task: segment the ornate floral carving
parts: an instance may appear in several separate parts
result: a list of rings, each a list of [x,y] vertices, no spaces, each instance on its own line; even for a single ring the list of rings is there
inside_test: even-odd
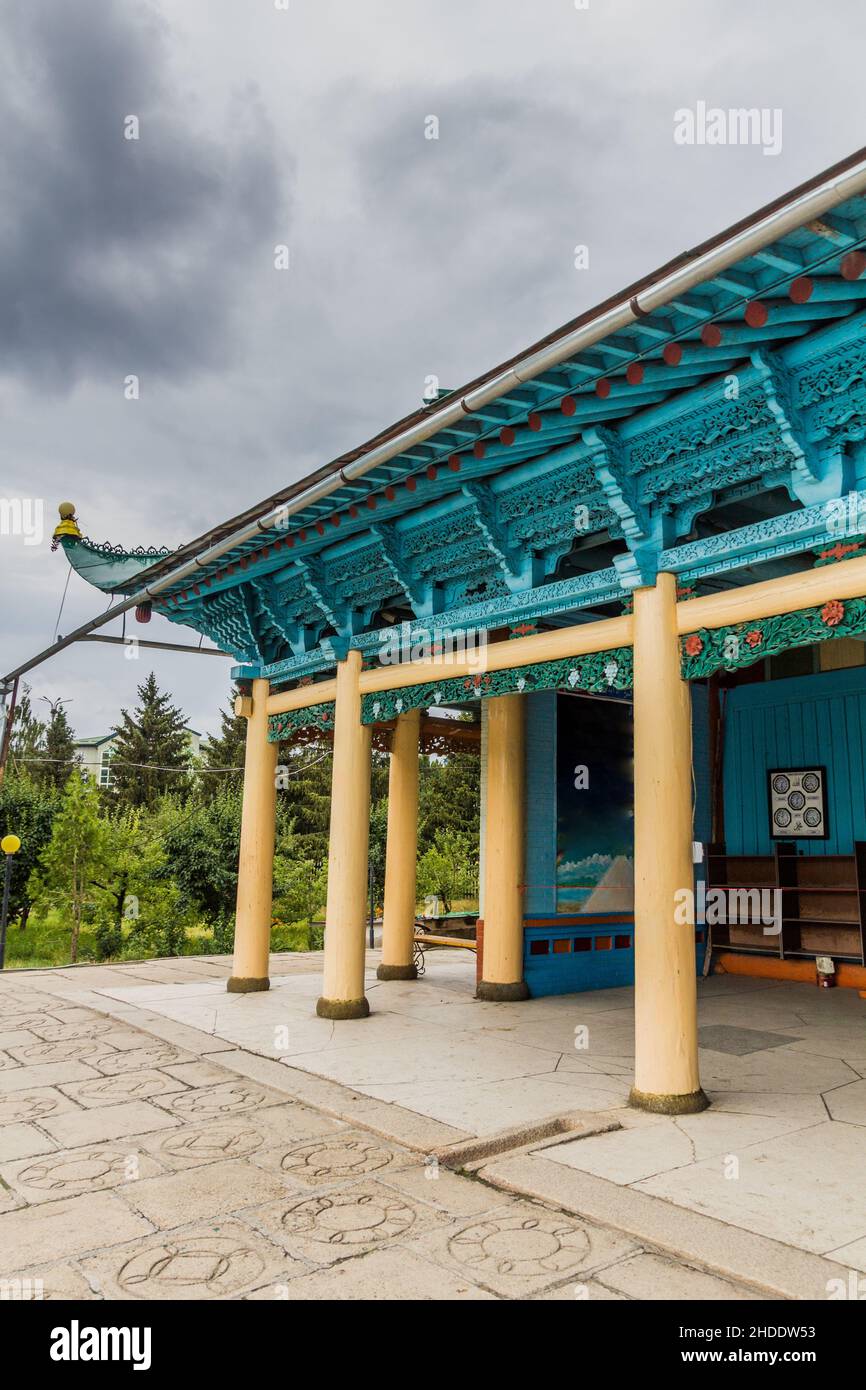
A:
[[[477,672],[463,677],[445,678],[433,682],[366,695],[362,700],[362,723],[374,723],[391,719],[410,709],[454,705],[510,693],[527,694],[538,690],[557,689],[600,693],[612,690],[624,691],[631,688],[633,664],[631,648],[619,648],[586,656],[492,672]]]
[[[866,597],[843,601],[831,600],[820,607],[807,608],[791,613],[767,618],[756,624],[743,623],[710,630],[700,629],[686,636],[682,642],[682,675],[687,680],[700,679],[720,670],[733,671],[792,648],[843,636],[863,636],[866,632]]]

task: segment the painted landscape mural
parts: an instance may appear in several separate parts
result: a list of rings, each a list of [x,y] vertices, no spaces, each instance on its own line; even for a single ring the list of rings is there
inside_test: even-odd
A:
[[[633,846],[633,722],[631,702],[560,695],[557,704],[557,910],[562,913],[631,912],[634,900]]]

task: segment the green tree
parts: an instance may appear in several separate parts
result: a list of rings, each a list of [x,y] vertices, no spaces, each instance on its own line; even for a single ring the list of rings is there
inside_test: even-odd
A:
[[[148,820],[141,808],[127,808],[107,820],[104,863],[98,878],[93,879],[93,886],[98,889],[96,911],[96,942],[100,959],[118,956],[122,950],[124,924],[136,921],[140,914],[142,900],[153,886],[149,850]]]
[[[477,754],[457,751],[442,757],[422,757],[420,768],[419,803],[419,840],[421,844],[433,844],[439,831],[452,830],[469,835],[477,841],[480,818],[480,760]]]
[[[113,730],[116,739],[111,766],[114,797],[125,805],[153,808],[163,792],[185,790],[185,779],[179,775],[190,766],[189,742],[183,713],[172,704],[168,694],[159,690],[155,676],[152,672],[138,688],[139,703],[132,716],[123,708],[121,722]]]
[[[91,778],[74,771],[64,789],[61,802],[53,821],[51,839],[40,854],[37,868],[31,876],[29,891],[35,903],[60,907],[71,914],[70,961],[76,963],[84,906],[92,902],[94,879],[104,874],[108,844],[108,827],[100,812],[99,792]]]
[[[31,688],[24,684],[13,716],[10,735],[10,759],[14,767],[25,773],[32,773],[37,761],[43,754],[43,750],[46,727],[35,715],[32,708]]]
[[[440,899],[445,912],[450,911],[456,898],[477,897],[478,864],[477,840],[473,837],[454,830],[442,830],[437,833],[433,845],[427,848],[418,861],[417,874],[418,893],[420,897],[435,895]]]
[[[51,838],[53,820],[59,804],[59,797],[54,788],[40,785],[29,776],[9,773],[0,787],[0,836],[15,833],[21,841],[21,848],[13,858],[11,879],[10,920],[18,920],[20,928],[25,928],[32,904],[29,888],[30,875],[37,866],[40,855]]]
[[[320,867],[327,862],[331,796],[332,756],[330,748],[314,744],[300,745],[284,743],[279,745],[278,764],[280,770],[278,784],[278,805],[291,823],[297,852],[301,859],[307,859]]]
[[[220,710],[220,729],[218,734],[207,739],[201,747],[201,761],[204,768],[239,769],[235,775],[230,772],[205,773],[201,774],[201,785],[204,791],[212,794],[227,786],[237,789],[242,783],[242,770],[244,766],[247,722],[245,718],[236,716],[233,711],[234,702],[240,691],[237,685],[231,691],[228,710]]]
[[[37,777],[39,781],[62,791],[77,763],[74,749],[74,738],[72,729],[65,711],[60,702],[51,703],[51,714],[42,745],[41,758],[44,760],[37,764]]]

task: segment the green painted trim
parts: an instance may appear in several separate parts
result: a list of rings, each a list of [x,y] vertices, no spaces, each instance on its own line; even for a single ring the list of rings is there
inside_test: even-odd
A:
[[[282,739],[288,737],[297,730],[315,728],[327,731],[333,731],[334,723],[335,701],[330,701],[268,717],[268,742],[278,742]]]
[[[866,636],[866,597],[846,600],[831,600],[822,605],[749,623],[741,623],[711,630],[698,629],[681,638],[682,674],[685,680],[702,679],[720,670],[732,671],[746,667],[760,660],[794,648],[840,637]]]
[[[599,693],[609,690],[629,690],[632,685],[633,658],[632,648],[613,649],[585,656],[491,672],[479,672],[463,677],[449,678],[410,687],[391,689],[362,697],[362,723],[375,723],[390,720],[410,709],[454,705],[511,693],[526,694],[541,690],[558,689]]]

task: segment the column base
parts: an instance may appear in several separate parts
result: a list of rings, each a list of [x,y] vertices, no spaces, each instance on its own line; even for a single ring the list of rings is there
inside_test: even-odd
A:
[[[369,1003],[366,996],[351,1000],[336,1000],[320,997],[317,1002],[316,1012],[319,1017],[335,1020],[355,1019],[368,1017],[370,1012]]]
[[[382,981],[397,980],[414,980],[418,978],[417,968],[414,964],[402,965],[390,965],[381,962],[377,968],[377,978]]]
[[[527,984],[523,981],[506,983],[492,982],[482,980],[477,983],[476,997],[483,1000],[494,1002],[515,1002],[527,1000],[530,996]]]
[[[629,1096],[629,1105],[649,1112],[670,1115],[680,1115],[698,1113],[709,1107],[710,1102],[702,1089],[683,1094],[665,1094],[645,1093],[632,1086]]]
[[[233,976],[228,979],[226,987],[228,992],[237,992],[241,993],[265,991],[269,990],[269,977],[239,977]]]

